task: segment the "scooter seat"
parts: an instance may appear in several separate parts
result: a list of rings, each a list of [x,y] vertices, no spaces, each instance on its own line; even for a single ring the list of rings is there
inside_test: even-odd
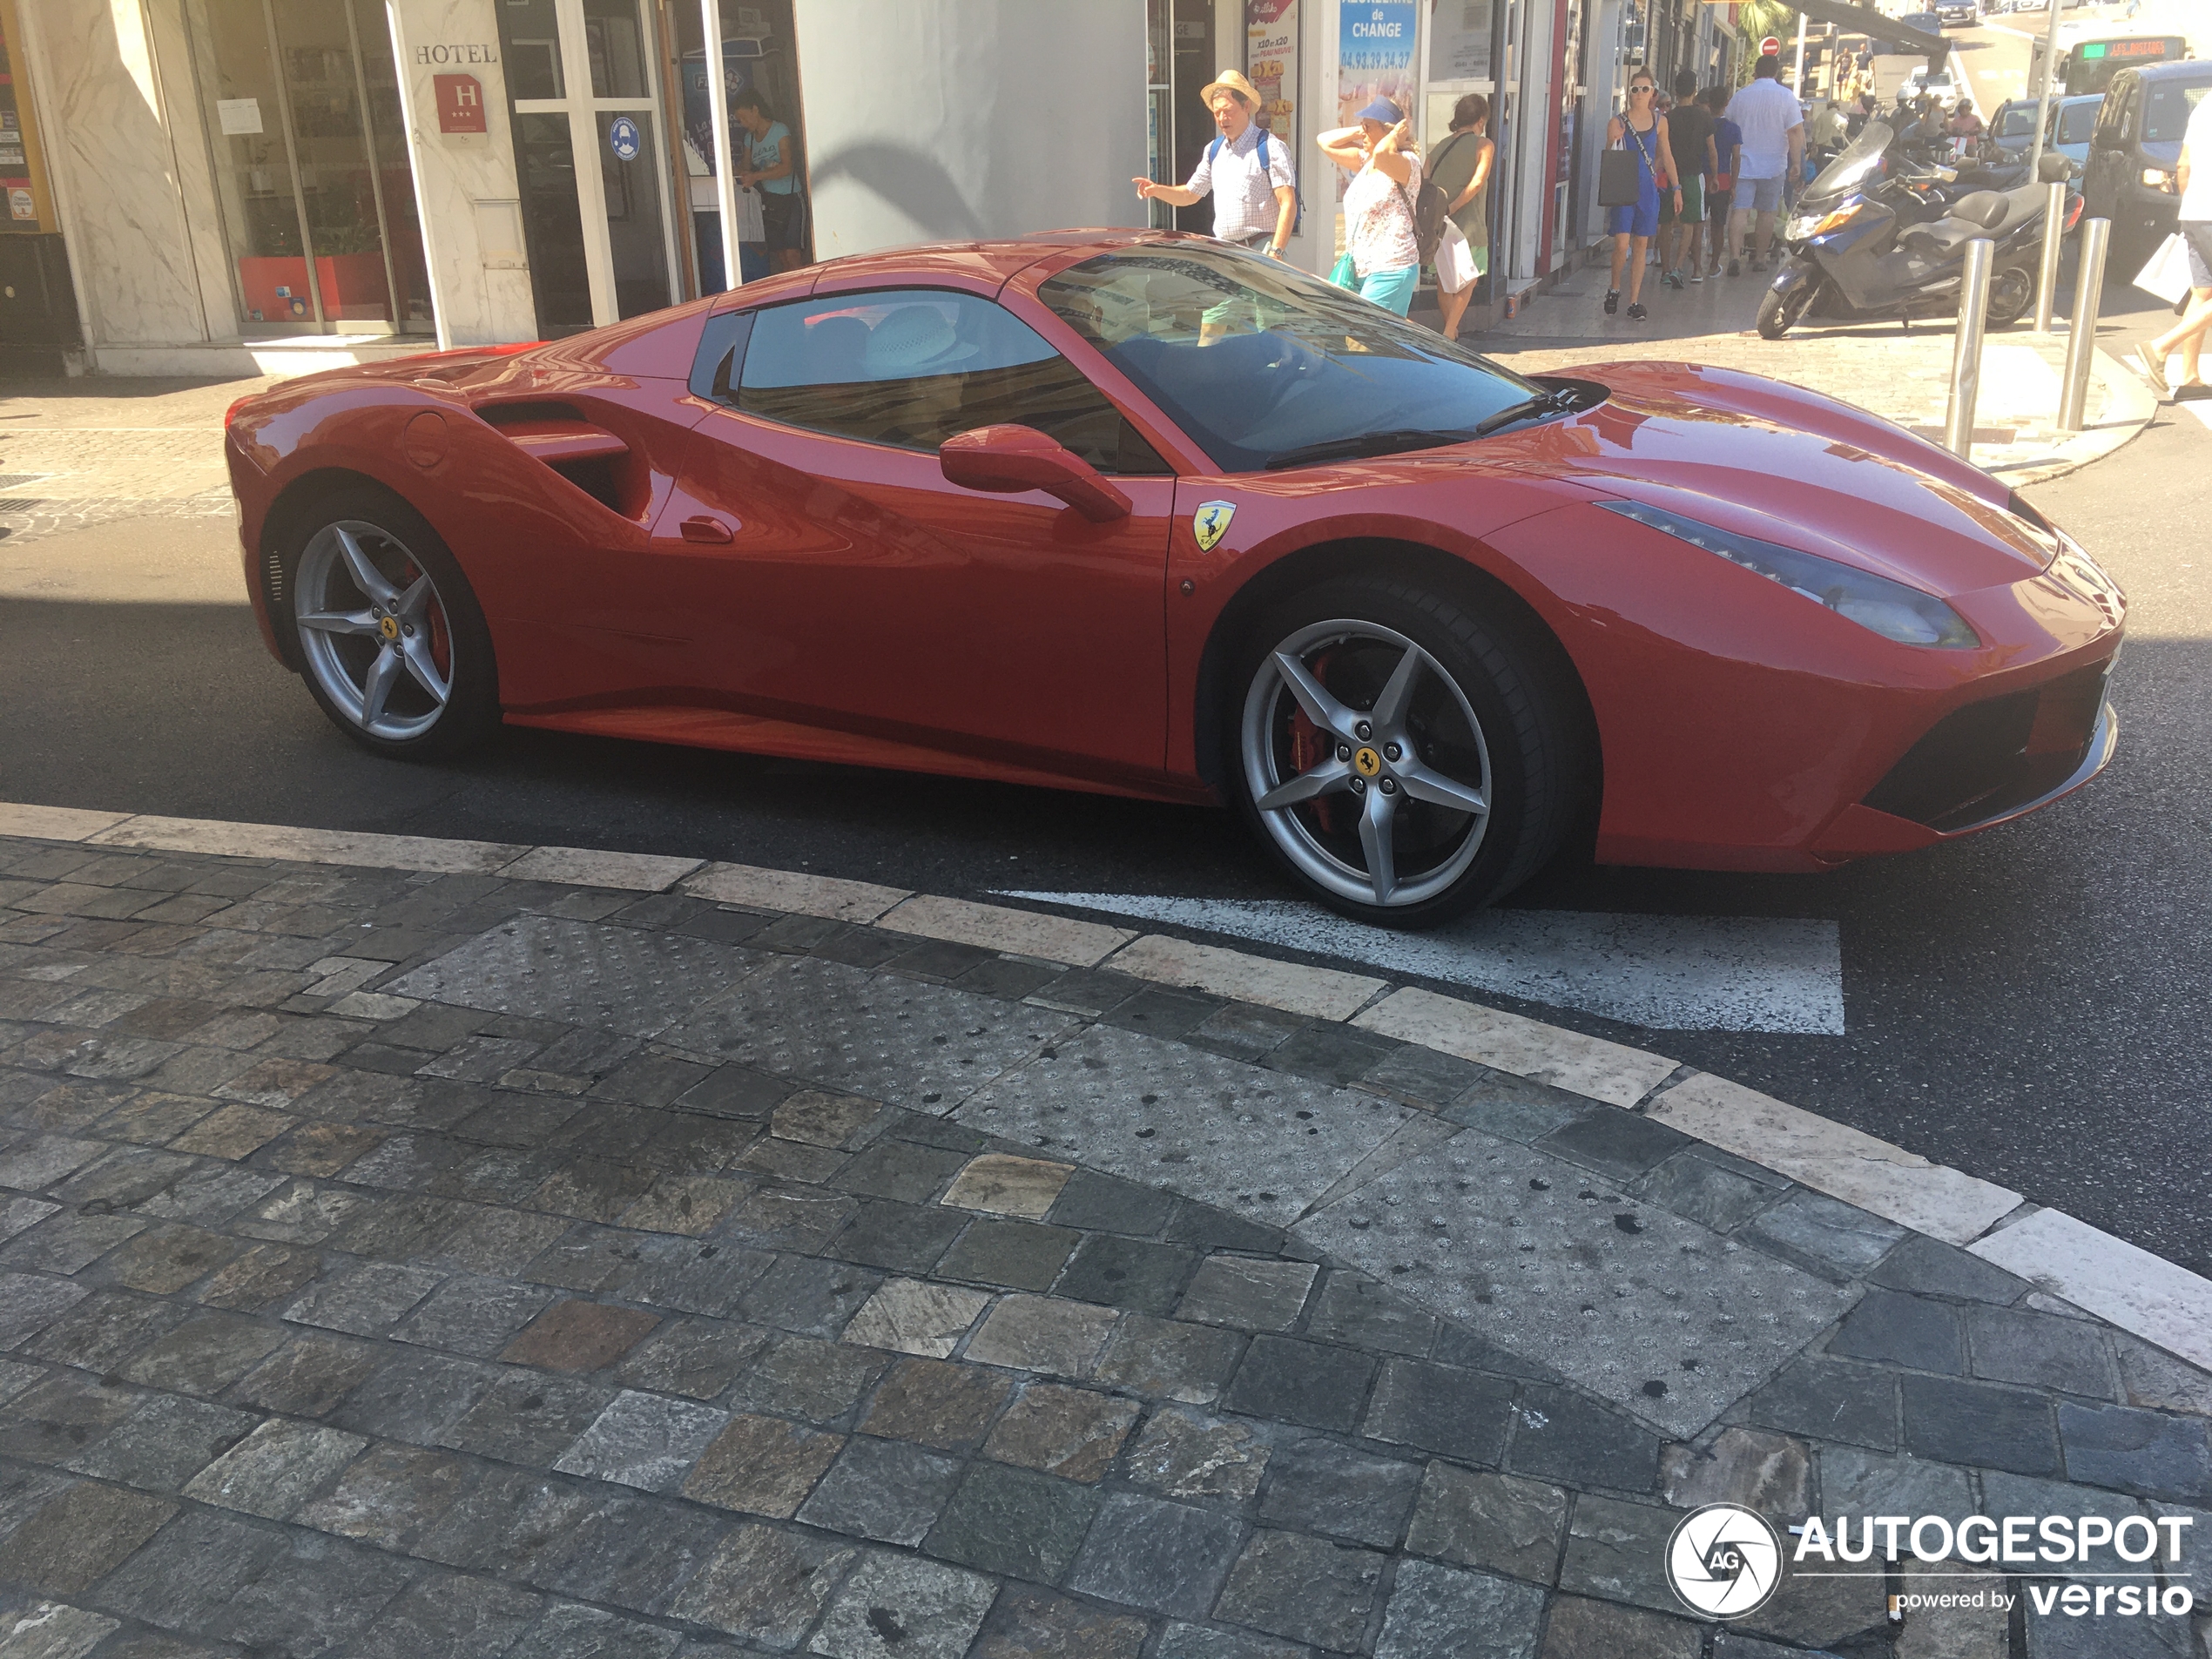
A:
[[[2044,198],[2040,187],[2031,186],[2001,194],[1986,191],[1972,192],[1952,204],[1944,218],[1911,227],[1898,236],[1898,245],[1946,258],[1959,252],[1969,241],[1981,237],[2000,240],[2041,211]]]

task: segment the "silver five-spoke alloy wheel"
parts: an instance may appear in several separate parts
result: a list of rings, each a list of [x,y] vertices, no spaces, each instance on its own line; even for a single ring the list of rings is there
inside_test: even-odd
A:
[[[334,707],[364,732],[390,742],[421,738],[436,726],[452,696],[455,644],[446,609],[431,577],[401,541],[374,523],[349,519],[327,523],[309,540],[301,555],[293,588],[293,617],[307,666]]]
[[[1407,637],[1372,622],[1337,618],[1312,624],[1286,637],[1260,661],[1244,701],[1239,748],[1247,787],[1264,827],[1298,872],[1326,891],[1359,905],[1396,908],[1420,904],[1450,889],[1478,856],[1492,813],[1492,772],[1482,728],[1467,696],[1436,658]]]

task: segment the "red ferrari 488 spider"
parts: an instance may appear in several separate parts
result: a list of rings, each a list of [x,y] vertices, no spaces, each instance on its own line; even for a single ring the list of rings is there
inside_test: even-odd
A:
[[[2107,680],[2124,627],[2120,590],[2064,533],[1986,474],[1878,418],[1784,383],[1714,368],[1635,361],[1528,380],[1300,272],[1200,238],[1149,233],[1069,233],[847,258],[560,341],[446,353],[294,380],[235,407],[226,426],[249,589],[269,645],[349,736],[385,755],[448,754],[508,724],[1235,806],[1314,898],[1365,920],[1417,927],[1506,893],[1576,835],[1607,862],[1796,872],[1929,845],[2018,815],[2087,780],[2112,752]]]

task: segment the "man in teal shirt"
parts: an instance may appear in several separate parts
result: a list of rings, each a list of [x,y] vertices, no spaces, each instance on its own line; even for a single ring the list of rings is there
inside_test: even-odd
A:
[[[730,111],[746,133],[744,158],[735,177],[738,185],[760,191],[766,246],[776,270],[799,269],[805,262],[803,203],[797,178],[797,145],[786,124],[770,119],[759,94],[746,91],[732,100]]]

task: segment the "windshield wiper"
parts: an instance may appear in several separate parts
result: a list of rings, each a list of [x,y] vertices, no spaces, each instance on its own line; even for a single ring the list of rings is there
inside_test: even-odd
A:
[[[1572,407],[1580,395],[1576,388],[1559,387],[1510,406],[1486,418],[1473,429],[1473,436],[1485,436],[1504,427],[1536,415],[1562,411]]]
[[[1379,455],[1446,445],[1463,442],[1480,433],[1479,427],[1472,432],[1467,429],[1435,429],[1406,428],[1370,432],[1314,443],[1269,455],[1264,462],[1264,469],[1271,470],[1328,460]]]

